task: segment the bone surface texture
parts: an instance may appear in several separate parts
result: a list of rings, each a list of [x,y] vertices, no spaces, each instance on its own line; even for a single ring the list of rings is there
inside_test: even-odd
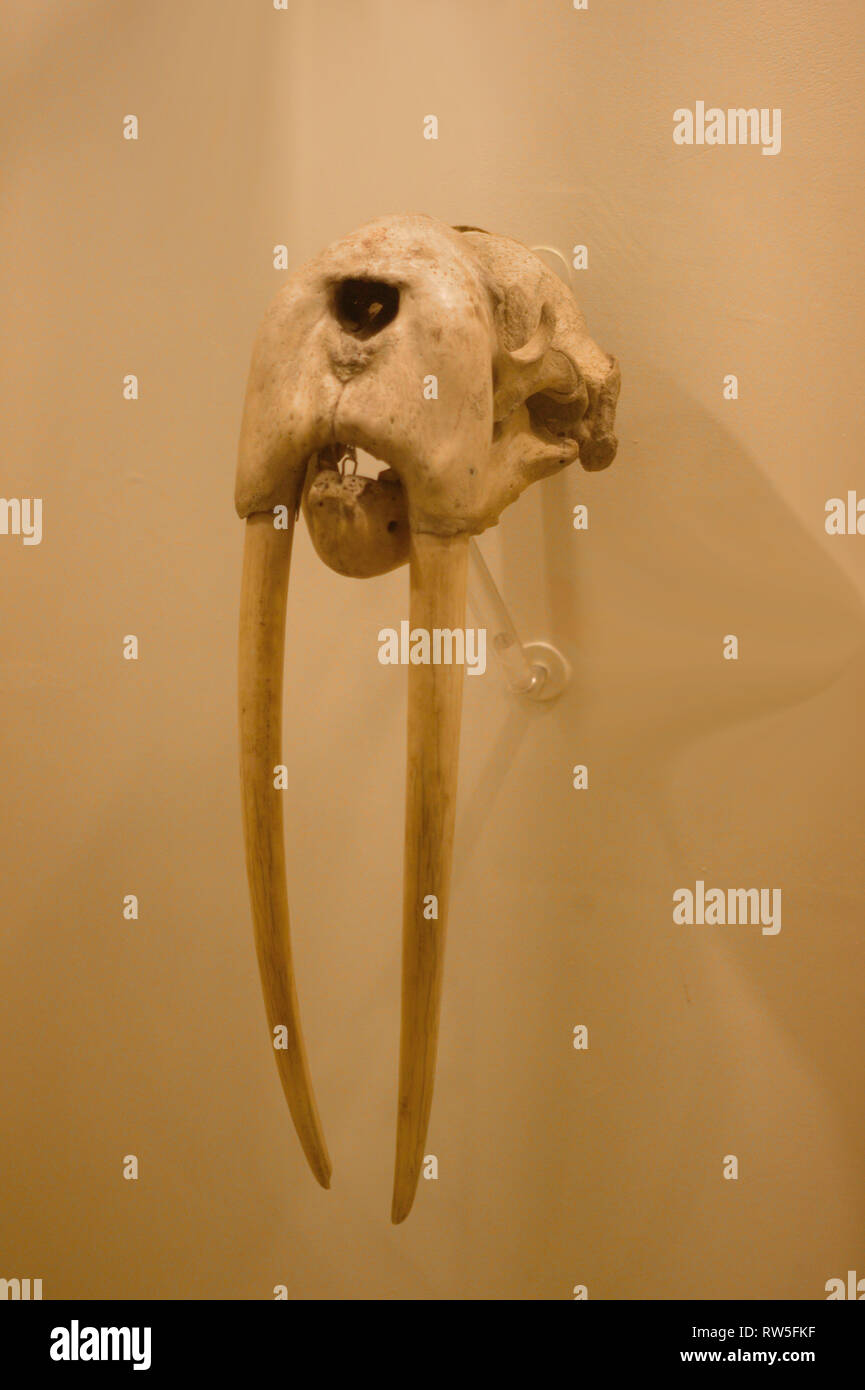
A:
[[[265,313],[253,350],[241,429],[235,500],[246,530],[240,621],[240,743],[244,833],[253,924],[265,1005],[282,1086],[304,1152],[317,1181],[329,1187],[331,1167],[316,1106],[301,1028],[292,959],[281,791],[274,786],[274,767],[287,761],[281,735],[284,631],[293,530],[302,508],[317,555],[338,574],[366,579],[408,564],[411,628],[455,630],[465,625],[468,540],[491,526],[527,486],[578,460],[589,471],[605,468],[615,456],[614,416],[619,387],[618,363],[594,343],[569,288],[524,245],[473,227],[454,228],[423,215],[388,216],[358,229],[298,269]],[[459,664],[409,665],[402,961],[402,1004],[392,1220],[403,1221],[414,1203],[432,1104],[450,889],[464,669]],[[288,653],[288,679],[302,678]]]

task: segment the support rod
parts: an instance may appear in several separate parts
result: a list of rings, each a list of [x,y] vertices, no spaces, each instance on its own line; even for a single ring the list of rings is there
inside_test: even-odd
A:
[[[469,546],[468,585],[468,600],[473,611],[487,631],[487,641],[497,655],[507,685],[511,692],[538,701],[548,701],[557,697],[569,682],[570,670],[567,661],[553,646],[539,642],[522,645],[507,608],[475,540],[471,539]]]

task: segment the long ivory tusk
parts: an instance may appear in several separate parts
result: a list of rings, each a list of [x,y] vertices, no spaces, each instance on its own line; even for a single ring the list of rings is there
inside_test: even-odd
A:
[[[281,763],[282,692],[287,594],[294,525],[293,511],[289,509],[287,529],[276,529],[272,512],[249,515],[246,524],[240,613],[239,692],[241,781],[247,870],[257,953],[266,1010],[271,1032],[282,1024],[286,1030],[286,1048],[273,1048],[283,1088],[302,1148],[319,1184],[330,1187],[331,1166],[315,1102],[301,1028],[290,941],[281,793],[274,788],[274,767]]]
[[[454,828],[464,670],[462,666],[429,664],[408,667],[408,735],[404,878],[402,998],[398,1118],[392,1221],[402,1222],[411,1210],[420,1173],[433,1095]],[[463,628],[465,624],[468,536],[445,537],[413,532],[410,551],[410,629]],[[437,917],[424,916],[424,901],[433,894],[437,900]]]

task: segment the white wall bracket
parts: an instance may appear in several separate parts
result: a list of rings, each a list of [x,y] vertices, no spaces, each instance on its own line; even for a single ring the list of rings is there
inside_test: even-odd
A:
[[[538,702],[548,702],[558,698],[569,682],[571,673],[569,664],[563,655],[551,644],[541,641],[524,644],[520,641],[509,613],[476,542],[473,538],[469,543],[468,601],[487,632],[487,641],[497,656],[506,684],[513,694]]]

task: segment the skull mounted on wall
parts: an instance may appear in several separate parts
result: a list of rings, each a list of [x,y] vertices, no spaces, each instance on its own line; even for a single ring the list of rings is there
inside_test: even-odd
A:
[[[287,1047],[275,1053],[291,1115],[314,1175],[327,1188],[331,1167],[312,1090],[300,1023],[291,956],[281,802],[272,771],[282,762],[281,719],[284,630],[293,527],[302,506],[316,551],[331,568],[356,578],[381,574],[409,562],[411,628],[464,627],[468,538],[489,528],[528,485],[578,460],[589,470],[605,468],[615,456],[614,416],[620,381],[618,364],[593,342],[570,290],[537,256],[516,241],[471,227],[454,228],[422,215],[385,217],[362,227],[297,270],[266,312],[253,352],[240,438],[235,507],[246,524],[240,627],[241,772],[248,875],[259,963],[270,1026],[286,1028]],[[458,665],[409,665],[408,742],[403,935],[403,983],[397,1140],[392,1220],[402,1221],[411,1209],[421,1167],[433,1090],[456,795],[463,671]],[[358,450],[377,461],[377,478],[357,472]],[[422,911],[431,894],[437,899],[438,917],[429,921]]]

